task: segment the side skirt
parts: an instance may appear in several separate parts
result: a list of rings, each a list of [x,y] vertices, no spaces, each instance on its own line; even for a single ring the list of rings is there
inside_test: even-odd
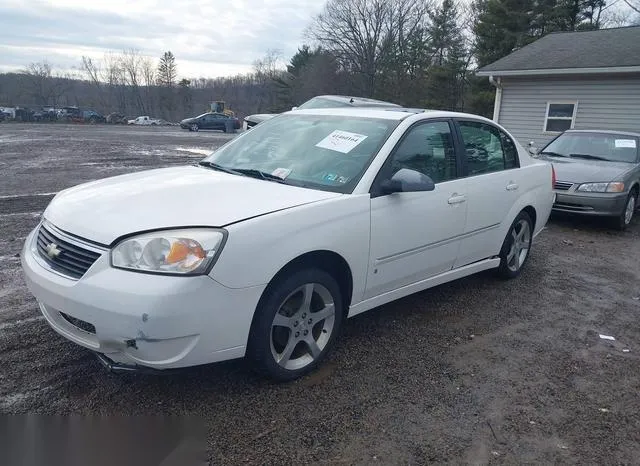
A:
[[[361,313],[396,300],[427,289],[455,280],[486,270],[497,268],[500,263],[500,258],[490,258],[467,265],[421,281],[379,295],[360,302],[350,307],[348,316],[349,318]]]

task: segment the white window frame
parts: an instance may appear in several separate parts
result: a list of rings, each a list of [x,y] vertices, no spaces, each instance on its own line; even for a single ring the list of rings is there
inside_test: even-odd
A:
[[[545,117],[543,126],[542,130],[544,134],[560,134],[562,131],[547,131],[547,123],[549,118],[549,114],[550,106],[556,104],[562,104],[566,105],[570,104],[574,106],[573,109],[573,113],[571,117],[551,117],[552,120],[571,120],[571,124],[569,130],[574,128],[578,105],[578,101],[576,100],[572,101],[567,100],[563,101],[548,101],[546,105]]]

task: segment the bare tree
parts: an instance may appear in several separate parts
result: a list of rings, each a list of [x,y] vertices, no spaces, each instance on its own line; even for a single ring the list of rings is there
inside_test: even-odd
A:
[[[376,81],[383,67],[400,65],[408,60],[411,54],[411,43],[417,33],[424,29],[426,14],[432,3],[424,0],[329,0],[323,12],[315,18],[307,34],[324,48],[336,56],[345,70],[361,76],[364,95],[373,96],[377,90]]]

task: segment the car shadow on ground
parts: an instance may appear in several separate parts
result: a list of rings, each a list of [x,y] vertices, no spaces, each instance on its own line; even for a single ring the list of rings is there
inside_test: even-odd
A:
[[[608,234],[622,234],[634,230],[640,223],[639,217],[640,212],[636,212],[629,227],[624,231],[617,230],[613,225],[613,221],[607,217],[591,216],[567,213],[553,212],[550,217],[549,222],[562,228],[569,229],[589,230],[595,232]]]

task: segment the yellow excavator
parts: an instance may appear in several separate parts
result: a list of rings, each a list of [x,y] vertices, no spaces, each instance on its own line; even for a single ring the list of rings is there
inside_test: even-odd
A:
[[[210,104],[210,107],[209,112],[223,113],[228,116],[231,117],[235,117],[235,112],[227,108],[226,107],[226,103],[223,101],[215,101]]]

